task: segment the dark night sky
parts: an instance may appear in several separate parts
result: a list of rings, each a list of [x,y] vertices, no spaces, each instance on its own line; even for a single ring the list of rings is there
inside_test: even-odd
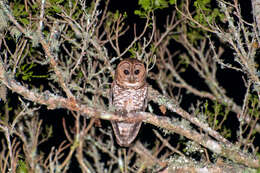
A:
[[[74,118],[67,116],[69,111],[63,110],[47,110],[47,108],[43,106],[43,109],[40,110],[40,119],[44,119],[43,125],[53,125],[54,137],[48,141],[48,145],[44,144],[40,146],[40,149],[45,152],[49,152],[52,146],[59,144],[66,139],[64,134],[64,130],[62,124],[62,119],[65,118],[68,127],[73,124]],[[237,103],[241,104],[243,100],[242,99],[244,95],[245,91],[245,87],[243,87],[242,73],[237,72],[232,70],[224,69],[226,70],[218,70],[217,77],[222,87],[225,88],[228,94],[227,95],[233,98]],[[133,24],[135,23],[139,26],[143,26],[145,21],[134,14],[134,10],[138,8],[138,0],[123,0],[119,1],[115,0],[111,0],[109,5],[109,9],[113,11],[119,10],[122,13],[127,12],[128,16],[127,20],[127,24],[130,24],[130,32],[134,31],[133,30]],[[204,87],[199,83],[201,82],[196,73],[194,76],[194,72],[191,68],[187,73],[183,75],[188,82],[193,85],[197,88]],[[242,14],[246,16],[247,21],[251,22],[251,5],[249,0],[241,0]],[[159,25],[165,22],[166,16],[164,16],[172,10],[167,10],[163,11],[159,9],[156,14],[157,21]],[[187,110],[193,100],[191,99],[199,98],[189,95],[184,95],[183,98],[185,104],[187,104],[182,106]],[[222,55],[225,57],[232,57],[233,55],[228,45],[224,45],[227,51]],[[140,134],[142,136],[151,130],[152,126],[146,124]],[[109,121],[103,121],[104,125],[110,125]],[[126,47],[128,42],[122,42]],[[139,31],[141,32],[142,27],[138,27]],[[175,48],[181,46],[171,45]],[[232,59],[230,63],[233,63]]]
[[[217,77],[221,86],[226,89],[227,95],[234,99],[237,103],[241,104],[243,100],[242,99],[244,95],[245,91],[245,87],[243,87],[243,81],[241,77],[242,74],[238,72],[231,70],[226,69],[222,70],[218,70]],[[66,110],[49,110],[48,111],[46,107],[40,110],[40,115],[43,120],[44,118],[44,124],[50,124],[54,125],[54,130],[55,136],[60,136],[60,138],[52,138],[49,143],[59,143],[65,139],[64,133],[62,125],[62,120],[64,117],[67,121],[65,122],[74,122],[73,118],[69,116],[66,116],[67,112]],[[130,24],[130,32],[134,31],[133,30],[133,25],[135,22],[138,26],[143,26],[145,21],[134,14],[134,10],[138,8],[138,0],[125,1],[121,1],[111,0],[109,5],[109,9],[113,11],[119,10],[122,13],[127,11],[128,16],[127,20],[127,24]],[[198,75],[190,68],[186,73],[182,75],[185,79],[189,83],[197,88],[204,88],[206,84],[202,84],[204,81],[198,77]],[[193,104],[197,103],[195,99],[201,99],[191,94],[187,94],[183,93],[183,102],[181,106],[186,110],[190,107],[193,102]],[[170,10],[158,10],[156,13],[157,23],[162,25],[165,21],[167,14],[171,12]],[[242,7],[249,7],[249,8],[242,8],[246,10],[242,10],[245,15],[250,19],[250,14],[251,9],[250,8],[250,4],[246,3],[247,2],[242,1],[243,3]],[[227,44],[225,48],[227,51],[222,55],[225,57],[231,57],[232,53]],[[177,46],[173,44],[174,50],[181,46],[177,45]],[[109,122],[104,121],[105,125],[109,125]],[[120,43],[127,45],[128,42],[124,43],[123,41]],[[43,149],[50,150],[47,148],[43,147]],[[142,29],[142,27],[137,28]],[[126,41],[131,41],[130,39],[128,40]],[[249,9],[250,9],[250,11],[247,11]],[[132,33],[128,35],[132,35]]]

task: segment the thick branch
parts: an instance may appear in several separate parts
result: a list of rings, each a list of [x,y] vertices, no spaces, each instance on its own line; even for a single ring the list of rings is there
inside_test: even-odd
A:
[[[0,59],[0,81],[4,84],[11,90],[21,95],[28,100],[40,104],[45,105],[50,109],[54,109],[63,108],[71,111],[75,111],[88,118],[93,117],[108,120],[131,122],[143,121],[167,130],[184,136],[198,143],[216,153],[222,156],[230,159],[238,163],[241,163],[250,167],[260,167],[259,161],[246,155],[237,149],[234,145],[224,138],[217,132],[212,129],[206,124],[199,121],[196,117],[192,116],[187,112],[176,105],[173,100],[162,95],[151,87],[149,89],[149,99],[152,100],[160,105],[165,105],[167,109],[177,113],[205,131],[205,132],[219,141],[218,143],[207,135],[199,133],[192,129],[185,126],[178,121],[167,117],[162,117],[146,112],[140,112],[136,114],[138,116],[130,117],[122,117],[117,115],[113,112],[110,112],[104,109],[92,107],[82,104],[78,101],[75,98],[67,86],[66,79],[62,76],[62,72],[58,66],[58,64],[49,44],[46,39],[43,38],[39,40],[46,54],[50,60],[50,64],[58,78],[59,83],[66,94],[68,98],[67,98],[53,94],[48,91],[41,93],[36,91],[30,90],[19,83],[9,74],[5,70],[3,64]],[[0,4],[8,17],[25,36],[32,40],[35,39],[30,35],[34,33],[24,28],[18,23],[5,6],[0,0]],[[121,56],[125,53],[132,44],[120,55]],[[132,43],[139,39],[142,35],[138,37]]]
[[[259,161],[249,157],[239,151],[234,149],[235,147],[231,144],[223,145],[225,144],[220,144],[208,137],[207,135],[201,134],[193,130],[183,126],[179,121],[171,119],[167,117],[162,117],[146,112],[139,112],[136,117],[126,118],[119,116],[112,112],[109,112],[105,110],[99,109],[82,104],[72,99],[54,95],[47,91],[43,93],[39,93],[35,91],[32,91],[23,86],[9,76],[5,71],[2,62],[0,62],[0,78],[1,82],[7,86],[11,90],[23,96],[27,99],[31,101],[39,104],[46,105],[50,109],[64,108],[69,110],[78,112],[84,116],[89,117],[101,118],[102,119],[119,121],[132,122],[143,121],[154,125],[167,130],[177,133],[186,137],[198,143],[214,152],[230,159],[236,162],[241,163],[250,167],[260,168]],[[169,109],[181,114],[184,117],[188,119],[192,122],[199,123],[188,117],[189,114],[178,108],[168,100],[165,105]],[[157,93],[158,98],[153,100],[158,102],[163,96],[159,95],[159,93],[149,87],[150,92],[152,95]],[[210,133],[216,135],[209,127],[205,130]]]
[[[255,20],[258,30],[258,34],[260,35],[260,1],[258,0],[251,0],[252,5],[253,13]]]
[[[212,173],[241,173],[246,172],[246,169],[244,167],[237,165],[236,166],[232,165],[226,165],[222,163],[218,164],[214,164],[216,165],[210,164],[208,164],[205,166],[191,165],[187,164],[188,165],[183,165],[183,164],[175,166],[174,164],[172,167],[172,165],[167,168],[163,171],[161,173],[165,172],[178,173],[182,172],[189,173],[199,173],[203,172]]]
[[[167,109],[172,110],[170,111],[175,112],[182,116],[184,118],[188,120],[199,127],[200,127],[206,132],[210,134],[210,135],[226,145],[231,146],[233,145],[228,141],[228,140],[224,138],[218,133],[209,127],[208,124],[203,123],[199,121],[196,117],[192,116],[184,110],[176,105],[172,99],[164,96],[159,93],[159,92],[155,90],[151,87],[149,87],[149,100],[152,100],[160,105],[165,105]]]

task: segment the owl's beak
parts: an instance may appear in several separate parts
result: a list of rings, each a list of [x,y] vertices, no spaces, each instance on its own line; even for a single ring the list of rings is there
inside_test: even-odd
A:
[[[133,74],[132,76],[131,74],[129,82],[132,83],[134,83],[135,82]]]

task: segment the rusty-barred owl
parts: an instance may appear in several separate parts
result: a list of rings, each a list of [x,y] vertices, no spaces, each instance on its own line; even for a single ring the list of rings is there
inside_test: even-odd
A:
[[[145,111],[147,104],[147,95],[148,87],[146,81],[146,70],[144,65],[141,61],[132,58],[128,58],[120,62],[116,69],[114,81],[113,81],[110,94],[110,102],[114,107],[117,113],[123,116],[133,116],[137,115],[138,111]],[[129,146],[137,135],[141,126],[142,122],[134,123],[119,122],[111,121],[112,125],[116,138],[118,144],[122,146]]]

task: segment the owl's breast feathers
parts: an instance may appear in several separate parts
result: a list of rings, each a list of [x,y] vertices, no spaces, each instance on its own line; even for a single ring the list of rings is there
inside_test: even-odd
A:
[[[128,112],[135,110],[140,110],[144,111],[145,107],[144,109],[145,100],[147,96],[147,92],[148,88],[146,84],[142,87],[138,89],[128,88],[124,88],[114,83],[112,88],[113,90],[113,104],[117,111],[119,111],[124,110]]]

